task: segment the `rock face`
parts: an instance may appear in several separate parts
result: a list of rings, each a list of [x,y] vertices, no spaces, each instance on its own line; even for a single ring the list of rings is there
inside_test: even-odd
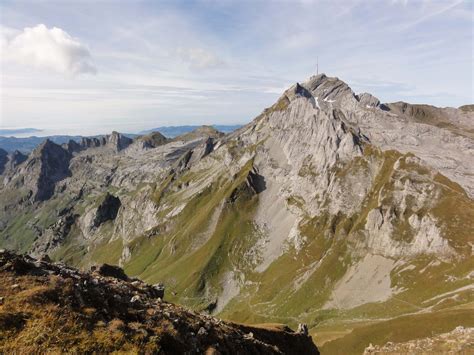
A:
[[[368,93],[363,93],[357,96],[357,97],[360,103],[368,108],[372,108],[370,107],[376,108],[380,106],[380,102],[377,98],[372,95]]]
[[[0,150],[0,175],[6,175],[11,172],[20,164],[24,162],[27,158],[27,156],[17,150],[9,154],[5,150],[1,149]]]
[[[22,163],[27,160],[28,156],[24,154],[17,150],[16,150],[9,156],[8,167],[11,171],[16,168],[16,167]]]
[[[54,193],[56,183],[70,176],[69,163],[71,156],[69,152],[65,150],[60,146],[51,141],[47,140],[32,152],[25,163],[20,165],[18,170],[14,174],[13,179],[18,178],[22,180],[25,187],[30,189],[33,201],[44,201],[49,199]]]
[[[31,248],[31,254],[39,256],[47,254],[53,252],[57,249],[61,247],[64,242],[69,234],[76,221],[77,215],[75,215],[69,211],[57,217],[57,221],[40,234],[38,239],[36,239]]]
[[[85,149],[89,148],[93,148],[103,146],[105,146],[106,142],[106,141],[105,137],[95,138],[83,137],[80,144],[81,148]]]
[[[192,164],[202,159],[206,156],[212,152],[215,146],[215,139],[211,137],[208,137],[205,142],[204,142],[198,146],[192,151],[192,155],[186,163],[187,164]]]
[[[69,142],[65,144],[63,144],[63,148],[67,150],[70,154],[79,152],[83,147],[82,145],[78,143],[74,140],[69,140]],[[85,140],[87,140],[86,138]],[[84,142],[84,139],[83,140]]]
[[[98,207],[95,214],[93,222],[93,226],[97,228],[103,223],[107,221],[115,219],[119,210],[121,203],[119,198],[114,196],[109,193],[107,193]]]
[[[472,111],[401,103],[382,104],[371,94],[356,94],[344,81],[321,74],[291,86],[274,104],[245,126],[226,136],[207,126],[168,141],[159,136],[137,138],[132,143],[117,134],[83,140],[80,151],[61,149],[69,158],[69,173],[55,182],[54,192],[49,198],[33,203],[28,187],[36,170],[28,170],[32,157],[5,175],[0,196],[0,245],[24,251],[39,251],[84,268],[99,263],[120,264],[128,274],[139,277],[151,283],[165,282],[168,297],[198,310],[204,310],[237,321],[264,322],[279,318],[295,327],[300,323],[309,325],[308,332],[323,338],[326,331],[330,350],[351,342],[351,334],[341,334],[340,329],[356,329],[354,319],[369,319],[372,326],[401,316],[453,318],[453,307],[468,307],[472,285],[472,233],[474,229],[473,176],[473,115]],[[373,331],[370,325],[358,325],[357,332]],[[64,208],[73,218],[65,219]]]
[[[166,144],[169,140],[159,132],[153,132],[149,134],[136,139],[136,143],[143,149],[149,149],[156,148],[161,145]]]
[[[288,354],[293,353],[320,354],[309,335],[294,332],[287,327],[264,326],[256,327],[225,322],[213,317],[195,313],[184,308],[164,301],[157,297],[155,287],[138,280],[129,280],[121,269],[103,266],[93,273],[84,273],[65,266],[14,254],[1,249],[0,254],[0,287],[2,294],[0,313],[0,324],[2,331],[0,349],[2,353],[28,353],[33,349],[38,352],[60,352],[66,349],[73,352],[113,352],[188,353],[209,353],[217,350],[221,353],[249,353]]]
[[[106,136],[106,145],[111,147],[117,152],[122,150],[128,147],[133,141],[133,140],[119,133],[114,131],[110,136]]]
[[[7,164],[8,160],[8,152],[0,148],[0,174],[4,174],[3,173],[5,169],[5,165]]]
[[[106,147],[116,152],[123,150],[129,146],[133,141],[132,139],[127,137],[120,133],[113,131],[112,134],[100,137],[82,137],[80,145],[81,149],[95,148],[102,147]]]

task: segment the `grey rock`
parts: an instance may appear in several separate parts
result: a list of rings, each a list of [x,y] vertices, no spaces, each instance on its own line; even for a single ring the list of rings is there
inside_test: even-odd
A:
[[[93,222],[93,227],[99,227],[103,223],[110,220],[114,220],[116,217],[119,209],[121,205],[121,202],[119,198],[114,196],[110,193],[106,193],[105,197],[103,198],[96,211],[95,216]]]
[[[8,152],[0,148],[0,175],[2,175],[5,169],[5,165],[7,164],[8,160]]]
[[[21,177],[23,182],[22,185],[32,190],[32,199],[35,201],[44,201],[49,199],[54,193],[55,187],[58,182],[65,179],[71,175],[69,168],[69,164],[71,157],[70,153],[51,141],[47,140],[36,148],[24,163],[17,167],[19,168],[14,171],[13,176],[10,180]]]
[[[379,106],[381,104],[380,103],[379,99],[368,93],[363,93],[358,95],[359,102],[367,107],[373,107],[375,108]]]

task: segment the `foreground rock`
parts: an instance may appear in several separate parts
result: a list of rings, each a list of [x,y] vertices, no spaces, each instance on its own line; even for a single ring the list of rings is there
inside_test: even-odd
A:
[[[0,304],[0,353],[62,352],[107,352],[118,351],[148,353],[233,353],[260,354],[264,353],[285,354],[319,354],[318,349],[307,335],[294,332],[288,328],[274,325],[254,327],[225,322],[213,317],[194,313],[179,306],[162,301],[157,295],[156,286],[148,285],[136,279],[129,279],[120,269],[109,266],[102,266],[89,273],[83,273],[59,263],[50,263],[47,258],[39,260],[0,250],[0,292],[2,296]],[[120,278],[105,275],[118,274]]]

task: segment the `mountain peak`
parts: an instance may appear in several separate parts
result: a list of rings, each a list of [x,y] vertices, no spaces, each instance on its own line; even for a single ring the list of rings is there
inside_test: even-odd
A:
[[[34,151],[34,152],[39,153],[43,152],[45,150],[51,149],[55,149],[60,146],[48,138],[46,138],[42,143],[38,145],[38,146]]]
[[[316,97],[324,100],[336,99],[336,98],[348,95],[353,96],[354,94],[352,90],[345,82],[341,80],[337,77],[328,77],[325,73],[317,75],[312,76],[301,84]]]
[[[113,131],[111,135],[107,135],[106,138],[106,145],[109,146],[116,151],[120,151],[128,147],[133,141],[133,140],[116,131]]]
[[[72,156],[65,148],[47,139],[36,148],[28,158],[25,166],[16,173],[25,176],[24,183],[32,192],[34,201],[43,201],[49,199],[54,193],[56,183],[70,175],[69,167],[69,163]]]
[[[174,140],[185,140],[185,141],[198,139],[215,138],[219,138],[223,136],[224,136],[224,134],[213,127],[208,125],[203,125],[193,130],[192,131],[176,137]]]

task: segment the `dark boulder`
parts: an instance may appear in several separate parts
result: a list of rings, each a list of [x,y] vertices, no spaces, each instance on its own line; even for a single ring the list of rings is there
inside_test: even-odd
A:
[[[106,264],[101,264],[96,270],[96,272],[102,276],[109,277],[113,277],[122,280],[126,281],[130,279],[128,277],[125,273],[122,268],[118,267],[118,266]]]

